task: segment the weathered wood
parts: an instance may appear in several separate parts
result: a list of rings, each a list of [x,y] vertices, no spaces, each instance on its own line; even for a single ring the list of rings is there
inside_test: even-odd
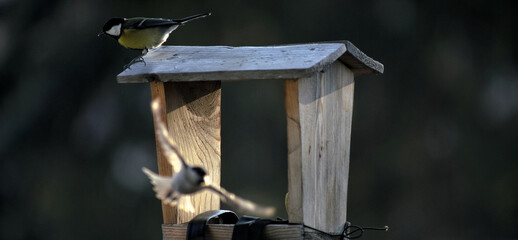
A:
[[[259,79],[288,79],[309,77],[314,73],[322,70],[339,58],[360,73],[383,71],[383,65],[369,58],[346,40],[339,43],[319,43],[258,47],[203,46],[163,46],[148,53],[144,58],[146,64],[142,63],[135,64],[118,75],[116,80],[120,83],[144,82],[159,81],[165,82],[176,81],[209,81]],[[353,51],[349,52],[348,46]]]
[[[299,102],[298,93],[298,79],[287,79],[285,82],[285,101],[287,120],[287,134],[288,170],[288,199],[287,210],[290,222],[299,223],[303,222],[302,190],[302,180],[301,176],[302,170],[301,153],[300,146],[301,146]]]
[[[370,74],[376,74],[384,72],[384,65],[380,63],[369,57],[365,54],[353,44],[348,41],[339,41],[344,43],[347,49],[347,51],[339,58],[341,62],[349,68],[353,72],[355,76]]]
[[[292,225],[270,224],[272,225],[267,225],[263,231],[263,239],[276,240],[289,240],[291,239],[296,240],[303,239],[304,231],[303,227],[300,225]],[[218,240],[229,240],[232,238],[232,234],[234,225],[228,224],[208,224],[206,230],[205,239]],[[163,224],[162,226],[163,240],[186,239],[187,224],[176,225],[174,224]]]
[[[321,70],[325,66],[333,62],[345,52],[344,44],[331,43],[329,44],[317,44],[262,47],[240,47],[218,46],[205,47],[193,46],[164,46],[147,54],[144,58],[146,64],[136,64],[118,75],[118,82],[137,82],[157,80],[165,82],[172,81],[228,80],[257,79],[269,79],[308,76],[313,72]]]
[[[343,239],[339,236],[332,236],[298,225],[276,224],[266,225],[263,231],[263,235],[261,239],[270,240],[338,240]],[[218,240],[228,240],[232,239],[233,227],[235,226],[231,224],[208,224],[206,228],[205,239]],[[163,239],[167,240],[186,239],[187,224],[163,224],[162,227]]]
[[[220,183],[220,127],[221,81],[260,79],[285,79],[288,143],[288,175],[289,189],[288,212],[290,223],[301,223],[331,234],[340,233],[346,220],[346,210],[351,126],[355,75],[382,73],[385,66],[366,55],[348,41],[260,47],[198,46],[164,46],[148,53],[144,58],[146,64],[138,63],[116,76],[119,83],[151,82],[152,96],[160,96],[166,107],[166,124],[171,135],[190,164],[203,166],[216,184]],[[219,208],[219,199],[206,192],[193,195],[193,211],[187,212],[180,208],[163,207],[164,223],[184,223],[201,212]],[[170,175],[172,170],[158,148],[158,162],[160,175]],[[324,238],[320,232],[310,230],[303,233],[304,239]],[[164,230],[164,238],[170,233]]]
[[[156,135],[155,137],[157,156],[158,174],[164,176],[172,176],[172,168],[167,159],[162,152],[161,148],[159,143],[158,145],[158,139]],[[154,99],[158,98],[161,102],[161,106],[165,106],[165,96],[164,83],[160,82],[150,82],[150,86],[152,98]],[[170,205],[162,203],[162,214],[164,223],[177,223],[176,208],[170,206]],[[167,123],[166,119],[162,119],[162,122]],[[161,116],[166,116],[165,111]],[[156,131],[156,125],[155,127],[155,133]]]
[[[343,228],[346,218],[346,209],[352,112],[353,106],[354,77],[352,71],[339,62],[335,62],[324,72],[320,72],[311,77],[286,81],[286,105],[288,129],[289,206],[288,215],[291,222],[302,223],[329,233],[339,233]]]
[[[220,184],[221,154],[221,140],[220,136],[221,122],[220,110],[221,104],[221,81],[213,81],[211,82],[193,82],[175,83],[177,82],[164,83],[156,82],[151,84],[153,96],[160,96],[165,103],[166,115],[166,124],[170,135],[175,142],[188,163],[191,165],[204,167],[210,177],[212,182],[216,184]],[[218,197],[207,191],[202,191],[191,196],[193,210],[189,213],[189,208],[185,206],[189,198],[182,197],[179,203],[183,206],[178,207],[172,215],[169,211],[164,210],[164,223],[182,223],[190,221],[193,217],[203,212],[210,210],[219,209],[220,202]],[[165,160],[160,151],[158,155],[159,167],[159,171],[171,171],[171,166],[163,164]]]

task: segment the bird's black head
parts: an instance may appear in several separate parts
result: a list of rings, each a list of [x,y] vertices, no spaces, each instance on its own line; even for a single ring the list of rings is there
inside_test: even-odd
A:
[[[203,183],[204,182],[204,178],[206,175],[206,173],[204,169],[200,167],[194,167],[192,168],[196,173],[198,173],[196,174],[200,176],[199,184]]]
[[[122,18],[111,18],[111,19],[107,21],[103,27],[101,34],[105,34],[112,37],[117,39],[118,38],[121,36],[122,32],[122,26],[126,19]]]

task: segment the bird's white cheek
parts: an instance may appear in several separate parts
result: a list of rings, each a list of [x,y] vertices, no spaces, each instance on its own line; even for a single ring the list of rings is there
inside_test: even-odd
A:
[[[112,27],[107,31],[105,32],[108,34],[114,36],[120,36],[121,32],[121,24],[117,24],[119,25],[116,25]]]

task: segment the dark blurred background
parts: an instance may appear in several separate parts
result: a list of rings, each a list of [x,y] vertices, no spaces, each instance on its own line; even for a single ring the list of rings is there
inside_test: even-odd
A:
[[[367,232],[364,239],[518,239],[518,30],[516,1],[418,1],[414,0],[330,1],[232,1],[38,0],[0,0],[0,239],[161,239],[161,208],[140,168],[144,165],[156,170],[154,135],[149,105],[150,93],[148,84],[116,84],[116,76],[138,52],[124,49],[111,39],[96,36],[107,19],[116,16],[140,16],[178,18],[209,11],[213,13],[211,17],[190,23],[174,32],[167,45],[269,45],[336,40],[349,40],[365,53],[385,65],[384,75],[357,77],[355,95],[347,219],[362,226],[391,226],[389,233]],[[267,80],[223,83],[222,112],[222,185],[232,191],[261,203],[275,205],[279,210],[279,216],[284,217],[284,195],[287,190],[286,167],[286,129],[282,81]]]

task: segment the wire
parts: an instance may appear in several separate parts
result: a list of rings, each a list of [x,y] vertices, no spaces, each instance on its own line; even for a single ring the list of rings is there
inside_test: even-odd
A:
[[[344,228],[341,234],[340,235],[330,234],[326,232],[320,230],[306,225],[303,225],[303,226],[321,233],[330,236],[340,236],[342,240],[343,239],[356,239],[362,237],[366,229],[367,230],[386,231],[390,230],[388,226],[380,227],[362,227],[357,225],[353,225],[349,222],[345,222]]]

